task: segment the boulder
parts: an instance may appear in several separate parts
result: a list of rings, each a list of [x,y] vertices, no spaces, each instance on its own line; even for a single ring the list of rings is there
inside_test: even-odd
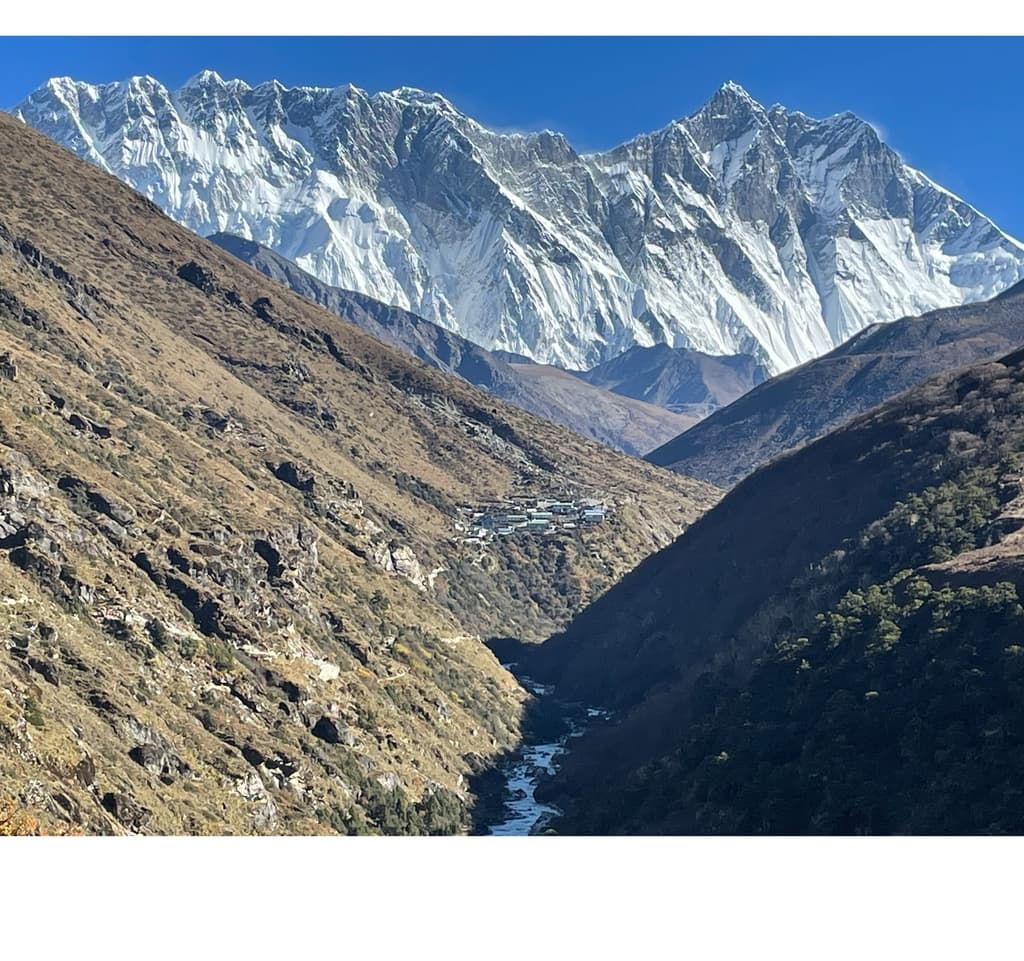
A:
[[[90,756],[85,756],[79,761],[74,770],[75,777],[80,785],[85,788],[89,787],[94,783],[96,774],[96,768],[95,763]]]
[[[177,756],[168,740],[152,728],[133,717],[127,716],[118,719],[115,726],[118,733],[124,740],[136,742],[128,753],[130,758],[145,769],[166,782],[171,781],[187,770],[188,766]]]
[[[206,294],[210,294],[216,290],[216,284],[212,272],[191,260],[177,269],[177,276]]]
[[[103,439],[109,439],[112,435],[112,431],[110,427],[93,421],[77,413],[71,413],[67,419],[69,424],[76,429],[84,432],[91,433]]]
[[[400,790],[404,787],[402,780],[395,772],[387,772],[376,777],[376,781],[383,790],[392,792]]]
[[[126,828],[136,832],[142,829],[149,820],[152,812],[140,804],[131,796],[122,792],[107,792],[101,799],[102,806],[119,822]]]
[[[268,461],[267,466],[278,479],[301,492],[311,492],[315,485],[315,480],[312,474],[292,461],[284,461],[277,464]]]
[[[346,746],[354,746],[356,742],[356,736],[350,728],[325,715],[320,717],[314,725],[311,732],[314,736],[330,744],[342,744]]]

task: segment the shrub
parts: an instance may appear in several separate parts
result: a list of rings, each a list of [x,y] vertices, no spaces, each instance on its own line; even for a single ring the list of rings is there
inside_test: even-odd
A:
[[[164,650],[170,641],[169,635],[165,626],[161,620],[154,618],[147,622],[146,629],[155,646],[160,650]]]
[[[28,696],[25,700],[23,713],[27,722],[38,729],[45,728],[44,720],[41,708],[37,700],[33,696]]]
[[[18,807],[13,800],[0,801],[0,837],[25,836],[74,836],[83,834],[81,830],[77,825],[61,825],[53,829],[47,829],[34,817]]]
[[[390,609],[390,602],[380,589],[374,591],[368,603],[370,610],[380,618]]]
[[[229,671],[234,667],[236,660],[233,652],[229,646],[221,642],[211,639],[207,639],[205,645],[207,654],[214,666],[223,671]]]

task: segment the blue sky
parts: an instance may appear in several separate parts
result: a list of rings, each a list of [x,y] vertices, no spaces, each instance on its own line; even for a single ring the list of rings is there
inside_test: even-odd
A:
[[[873,123],[906,160],[983,211],[1008,232],[1024,240],[1024,192],[1019,184],[1024,148],[1024,110],[1021,105],[1024,39],[1010,38],[147,38],[0,38],[0,106],[10,107],[53,74],[100,83],[146,72],[173,88],[203,67],[252,82],[275,78],[286,84],[336,85],[347,82],[372,90],[408,85],[439,91],[481,122],[500,129],[557,128],[581,151],[608,147],[696,110],[722,81],[734,79],[765,105],[779,102],[817,117],[849,109]]]

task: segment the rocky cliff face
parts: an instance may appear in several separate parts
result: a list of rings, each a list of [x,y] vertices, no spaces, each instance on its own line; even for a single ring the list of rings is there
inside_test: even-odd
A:
[[[991,296],[1024,277],[1024,249],[971,207],[902,162],[869,125],[847,113],[819,121],[777,106],[766,110],[735,84],[726,84],[695,114],[605,153],[582,156],[557,132],[507,136],[482,128],[441,96],[407,88],[372,95],[353,87],[288,89],[273,81],[254,87],[204,72],[173,93],[148,76],[100,86],[53,79],[16,107],[16,116],[142,192],[180,222],[204,235],[224,230],[268,245],[326,282],[405,307],[480,344],[575,369],[587,369],[635,345],[665,344],[719,354],[750,353],[777,372],[826,352],[868,324]]]

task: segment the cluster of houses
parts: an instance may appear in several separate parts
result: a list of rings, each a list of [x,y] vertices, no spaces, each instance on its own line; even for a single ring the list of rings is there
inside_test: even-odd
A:
[[[460,517],[454,525],[463,542],[482,542],[496,538],[522,534],[555,534],[561,531],[569,531],[604,522],[609,509],[604,502],[593,498],[571,499],[538,498],[511,502],[460,506]]]

